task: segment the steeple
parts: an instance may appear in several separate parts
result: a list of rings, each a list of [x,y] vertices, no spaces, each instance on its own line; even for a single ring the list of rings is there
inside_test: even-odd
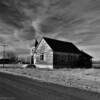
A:
[[[36,41],[35,39],[35,45],[34,43],[35,49],[37,47],[38,43],[37,39]]]

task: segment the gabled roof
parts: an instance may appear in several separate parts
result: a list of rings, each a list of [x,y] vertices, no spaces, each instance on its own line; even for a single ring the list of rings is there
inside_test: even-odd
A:
[[[48,44],[52,49],[54,51],[60,52],[64,52],[67,53],[65,52],[70,53],[80,53],[80,51],[73,43],[69,42],[62,41],[49,38],[45,37],[43,37],[43,38]]]
[[[81,51],[82,56],[89,57],[89,58],[93,58],[93,57],[83,51]]]
[[[58,52],[70,53],[74,53],[81,54],[81,56],[90,57],[88,58],[93,58],[93,57],[86,53],[78,49],[74,44],[70,42],[62,41],[58,40],[45,37],[43,37],[35,48],[35,52],[41,42],[43,38],[45,40],[52,49],[53,51]]]

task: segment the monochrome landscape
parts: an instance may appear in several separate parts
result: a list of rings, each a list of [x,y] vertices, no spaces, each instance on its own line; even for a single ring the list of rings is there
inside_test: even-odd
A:
[[[100,1],[98,0],[0,0],[0,100],[100,100]]]

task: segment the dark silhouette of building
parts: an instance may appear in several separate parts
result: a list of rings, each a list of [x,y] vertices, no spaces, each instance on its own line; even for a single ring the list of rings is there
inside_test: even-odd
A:
[[[16,62],[16,60],[14,59],[3,58],[1,59],[0,60],[0,64],[15,64]]]

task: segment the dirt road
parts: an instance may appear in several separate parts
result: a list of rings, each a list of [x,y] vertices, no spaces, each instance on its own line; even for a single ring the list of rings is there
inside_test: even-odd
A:
[[[42,82],[40,82],[36,80],[29,79],[25,77],[17,76],[9,74],[4,73],[0,73],[0,100],[100,100],[100,94],[94,92],[90,92],[83,90],[75,88],[67,87],[62,86],[54,84]]]

